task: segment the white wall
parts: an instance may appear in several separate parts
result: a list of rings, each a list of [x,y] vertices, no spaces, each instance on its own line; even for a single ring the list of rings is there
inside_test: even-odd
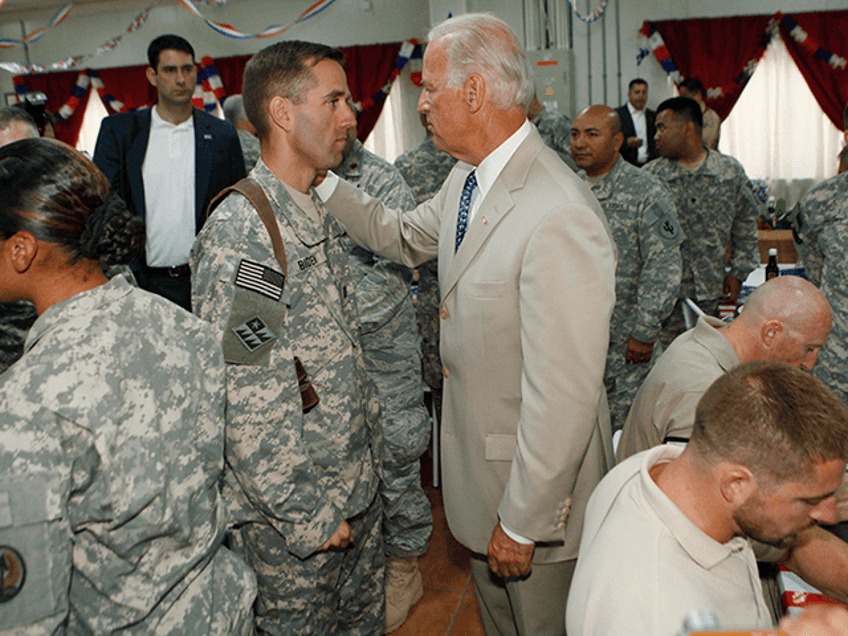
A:
[[[113,1],[105,0],[94,4],[78,5],[67,19],[29,47],[31,63],[48,64],[69,56],[89,53],[105,42],[124,33],[124,39],[114,51],[88,61],[77,69],[146,64],[146,48],[152,39],[164,33],[177,33],[191,42],[199,58],[206,54],[215,57],[251,54],[274,42],[286,39],[302,39],[342,46],[400,41],[415,37],[423,40],[429,28],[430,18],[427,3],[420,0],[371,0],[373,11],[363,12],[361,0],[338,0],[317,16],[291,28],[282,35],[270,39],[235,40],[216,33],[202,20],[175,2],[162,3],[152,10],[145,25],[134,33],[126,34],[127,27],[143,8],[151,4],[152,0]],[[200,12],[210,20],[230,24],[238,30],[248,33],[260,31],[271,25],[286,25],[296,19],[315,0],[229,0],[225,6],[200,5]],[[54,12],[15,12],[3,9],[0,13],[0,37],[22,38],[19,20],[23,20],[26,34],[44,25]],[[0,62],[26,62],[24,51],[20,48],[0,51]],[[5,93],[14,90],[10,73],[0,70],[0,89]]]

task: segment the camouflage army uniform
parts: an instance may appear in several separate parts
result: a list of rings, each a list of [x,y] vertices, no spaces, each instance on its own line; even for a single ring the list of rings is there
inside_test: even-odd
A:
[[[617,429],[623,426],[634,397],[651,367],[650,362],[625,364],[625,356],[630,338],[647,343],[656,341],[664,318],[668,316],[678,295],[682,266],[679,246],[685,238],[679,224],[671,195],[661,181],[619,158],[608,173],[590,187],[605,211],[618,251],[618,262],[616,270],[616,301],[610,325],[610,344],[606,361],[605,379],[613,427]],[[585,171],[579,173],[586,180]]]
[[[679,299],[692,298],[710,315],[717,315],[717,304],[723,293],[723,286],[726,275],[724,261],[729,237],[731,245],[730,275],[743,282],[759,263],[758,239],[756,223],[758,207],[742,165],[734,158],[709,150],[704,163],[694,172],[687,171],[676,162],[663,157],[651,161],[643,169],[659,178],[667,184],[674,198],[679,221],[686,238],[681,245],[683,269]],[[685,330],[680,299],[671,316],[664,322],[660,340],[664,346]]]
[[[364,369],[359,339],[359,327],[342,226],[317,202],[320,223],[295,204],[285,187],[261,160],[250,174],[266,193],[278,222],[287,255],[288,277],[283,281],[267,230],[252,205],[238,193],[230,196],[213,212],[191,249],[192,303],[196,313],[213,324],[222,340],[227,370],[227,438],[224,494],[231,522],[233,547],[257,573],[259,594],[255,607],[257,627],[270,634],[378,634],[383,626],[384,583],[380,501],[377,496],[381,436],[376,392]],[[293,357],[300,357],[321,402],[304,414]],[[317,551],[337,530],[344,519],[350,524],[354,540],[345,550]]]
[[[383,430],[383,478],[380,489],[383,505],[383,538],[385,554],[390,557],[405,558],[425,554],[432,529],[431,506],[421,486],[419,457],[427,450],[430,432],[429,420],[423,402],[420,343],[411,293],[411,272],[408,268],[377,256],[345,237],[350,255],[349,267],[356,286],[354,292],[362,326],[361,339],[363,357],[369,376],[377,386],[380,402]],[[334,170],[339,176],[394,209],[410,210],[416,206],[414,196],[398,171],[388,162],[368,151],[357,139],[349,156]]]
[[[438,314],[440,299],[438,284],[437,260],[435,259],[419,266],[418,298],[416,311],[421,328],[423,368],[424,380],[432,390],[434,412],[440,413],[441,405],[442,367],[439,352],[439,318]],[[438,192],[456,162],[455,158],[435,147],[432,138],[428,137],[423,143],[395,158],[395,165],[413,192],[418,204],[430,199]]]
[[[261,155],[261,146],[259,140],[253,135],[247,131],[242,129],[236,129],[238,136],[244,160],[245,170],[249,173],[255,166]]]
[[[812,373],[826,383],[848,405],[848,368],[845,363],[848,356],[848,174],[842,173],[819,184],[808,192],[797,205],[793,213],[798,235],[803,242],[796,246],[803,259],[806,277],[824,293],[833,307],[833,323],[831,333],[819,354]]]
[[[0,379],[0,437],[0,558],[5,569],[0,608],[0,630],[23,634],[129,634],[218,635],[251,633],[256,580],[246,565],[220,544],[225,530],[219,486],[223,469],[225,389],[224,367],[219,344],[209,326],[162,298],[134,288],[121,276],[49,308],[37,319],[25,343],[25,355]]]
[[[545,144],[557,152],[566,164],[575,171],[579,170],[570,155],[570,137],[572,122],[569,117],[544,104],[542,110],[532,122],[537,128]]]
[[[27,301],[12,301],[8,302],[0,302],[0,374],[22,356],[25,339],[30,328],[38,316],[33,304]],[[138,286],[129,266],[124,265],[110,267],[104,272],[109,279],[119,273],[125,275],[133,285]]]

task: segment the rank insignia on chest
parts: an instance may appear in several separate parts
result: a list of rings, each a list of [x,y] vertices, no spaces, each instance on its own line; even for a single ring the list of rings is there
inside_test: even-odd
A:
[[[260,263],[241,259],[234,283],[237,286],[260,294],[279,302],[282,295],[285,279],[283,274]]]
[[[277,336],[273,333],[259,316],[256,316],[231,329],[242,344],[246,348],[251,352],[255,351],[266,344],[275,340]]]

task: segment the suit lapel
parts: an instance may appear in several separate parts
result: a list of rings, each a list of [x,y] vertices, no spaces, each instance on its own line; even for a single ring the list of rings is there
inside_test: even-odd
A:
[[[127,176],[131,199],[135,205],[137,214],[144,220],[146,216],[146,209],[142,170],[148,144],[151,124],[151,109],[147,109],[134,114],[139,129],[130,133],[136,133],[134,137],[130,139],[126,162]]]
[[[201,226],[206,214],[204,203],[207,199],[207,192],[209,187],[212,165],[212,145],[214,140],[206,118],[200,116],[201,111],[195,108],[193,112],[193,118],[195,141],[195,180],[196,184],[195,199],[195,215],[197,232]]]
[[[469,226],[459,249],[453,254],[453,240],[442,242],[450,250],[447,275],[442,286],[442,298],[452,292],[461,276],[485,244],[500,222],[515,206],[511,192],[524,186],[529,171],[536,156],[545,147],[537,130],[533,128],[510,159],[487,193]],[[458,213],[458,195],[447,199],[455,208],[449,217],[452,221],[451,236],[455,236],[456,220]],[[468,172],[464,172],[461,177],[463,183]]]

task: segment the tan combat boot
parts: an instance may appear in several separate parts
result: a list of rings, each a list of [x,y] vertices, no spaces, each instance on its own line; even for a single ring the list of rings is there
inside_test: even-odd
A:
[[[394,631],[402,626],[411,608],[423,595],[423,584],[417,557],[401,558],[387,557],[385,569],[386,573],[385,582],[386,602],[385,623],[385,634]]]

